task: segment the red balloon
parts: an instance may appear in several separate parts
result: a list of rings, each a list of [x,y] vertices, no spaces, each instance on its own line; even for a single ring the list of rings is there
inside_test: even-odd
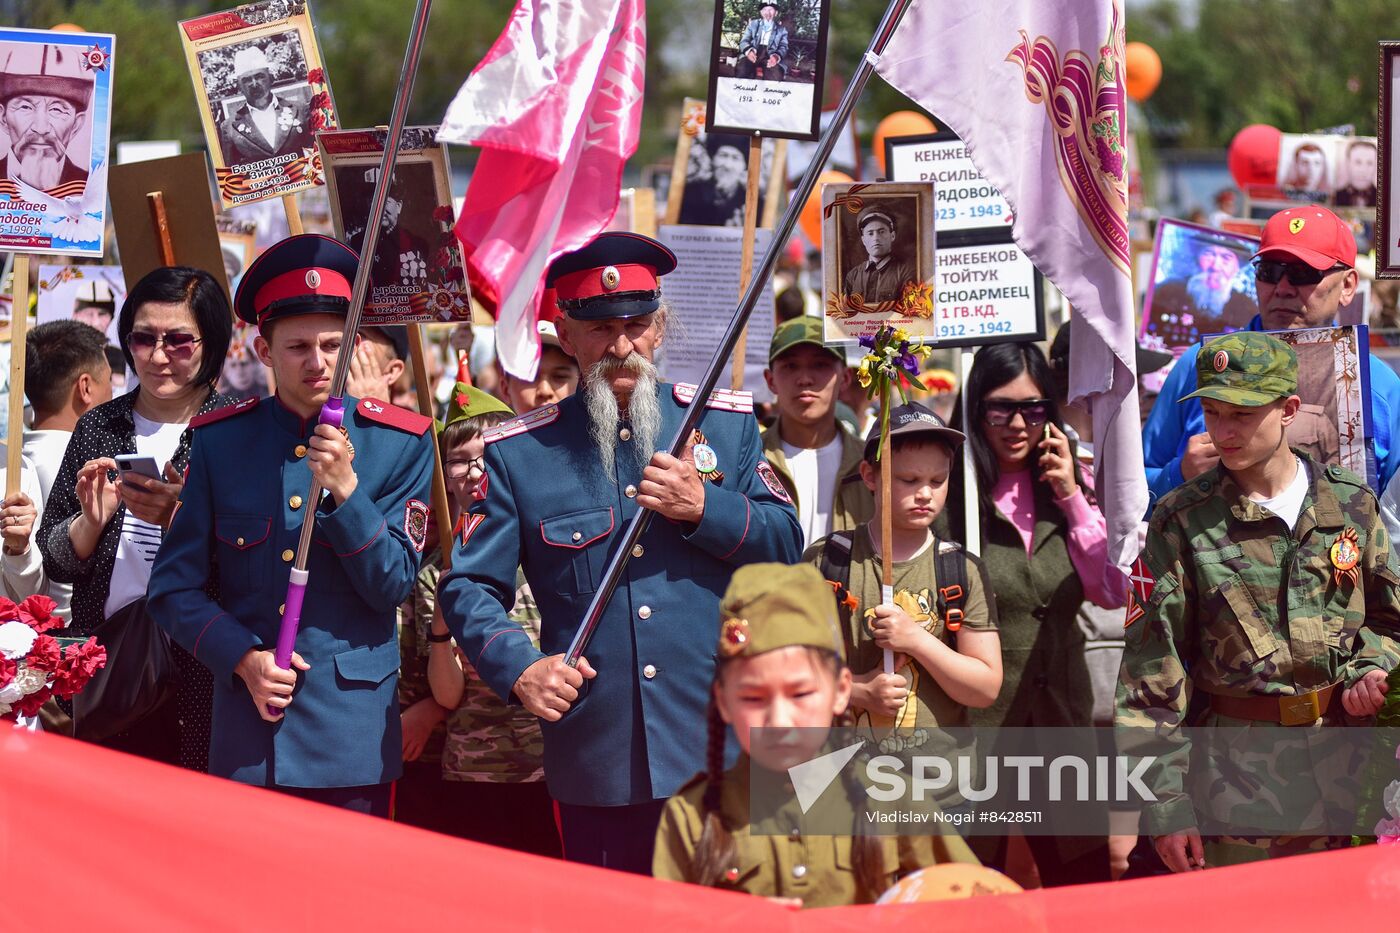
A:
[[[1236,134],[1229,147],[1228,156],[1228,167],[1235,182],[1242,188],[1253,185],[1272,185],[1276,183],[1278,158],[1282,132],[1274,127],[1262,124],[1254,124],[1244,128]]]

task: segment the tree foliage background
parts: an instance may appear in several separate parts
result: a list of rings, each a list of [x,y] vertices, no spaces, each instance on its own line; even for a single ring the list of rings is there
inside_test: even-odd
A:
[[[1223,147],[1247,124],[1265,123],[1291,133],[1353,123],[1359,135],[1375,134],[1378,87],[1378,39],[1400,39],[1400,0],[1155,0],[1130,6],[1126,22],[1127,39],[1145,42],[1157,51],[1164,65],[1160,87],[1142,108],[1150,131],[1158,146]]]
[[[202,0],[0,0],[0,22],[26,28],[48,28],[63,21],[117,35],[116,104],[112,128],[113,140],[180,139],[187,149],[203,147],[201,126],[177,28],[177,21],[234,7],[237,3]],[[311,8],[342,126],[366,126],[387,123],[414,5],[413,0],[311,0]],[[642,140],[633,167],[668,159],[675,146],[682,98],[705,96],[713,9],[713,0],[647,0],[648,47]],[[459,86],[505,26],[513,0],[439,0],[434,5],[410,113],[410,122],[437,123]],[[834,0],[829,48],[829,72],[844,80],[865,48],[885,6],[883,0]],[[878,79],[871,79],[859,110],[867,136],[882,115],[913,105]]]

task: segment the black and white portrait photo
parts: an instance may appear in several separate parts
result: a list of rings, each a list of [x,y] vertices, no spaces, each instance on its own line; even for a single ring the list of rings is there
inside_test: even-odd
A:
[[[716,0],[710,71],[709,103],[714,125],[719,131],[754,132],[796,139],[813,139],[817,134],[824,66],[829,0]]]

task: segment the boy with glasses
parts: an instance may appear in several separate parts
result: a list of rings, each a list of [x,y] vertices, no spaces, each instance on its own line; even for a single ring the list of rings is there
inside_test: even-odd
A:
[[[1256,280],[1260,312],[1250,323],[1248,331],[1262,331],[1335,326],[1340,307],[1352,301],[1357,285],[1355,238],[1349,226],[1325,207],[1307,206],[1284,210],[1271,217],[1264,228],[1260,249],[1256,253]],[[1143,432],[1145,462],[1153,502],[1175,487],[1206,472],[1219,462],[1219,452],[1205,432],[1204,418],[1199,402],[1176,403],[1195,390],[1198,346],[1187,350],[1170,373]],[[1400,376],[1372,354],[1370,370],[1374,457],[1382,490],[1400,466],[1400,426]]]

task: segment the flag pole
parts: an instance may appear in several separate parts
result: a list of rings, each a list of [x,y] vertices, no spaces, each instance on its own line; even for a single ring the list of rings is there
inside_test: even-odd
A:
[[[432,0],[417,0],[374,193],[349,306],[342,334],[341,348],[332,377],[328,399],[322,409],[318,423],[341,427],[344,416],[344,396],[354,342],[369,290],[372,264],[365,258],[373,255],[376,248],[380,225],[393,173],[428,21]],[[321,484],[314,477],[308,493],[296,556],[292,568],[274,657],[279,668],[290,669],[309,574],[307,568],[317,506],[322,490]],[[274,716],[281,710],[269,708]]]
[[[818,178],[876,64],[912,0],[891,0],[866,51],[859,62],[803,176],[791,194],[790,201],[775,227],[763,259],[754,273],[723,338],[718,345],[669,449],[672,456],[680,458],[726,363],[730,357],[765,284],[771,277],[784,245],[790,236],[803,206],[815,187]],[[565,654],[565,663],[576,667],[621,578],[632,550],[643,534],[652,516],[649,509],[639,509],[630,521],[610,557],[599,586]]]

